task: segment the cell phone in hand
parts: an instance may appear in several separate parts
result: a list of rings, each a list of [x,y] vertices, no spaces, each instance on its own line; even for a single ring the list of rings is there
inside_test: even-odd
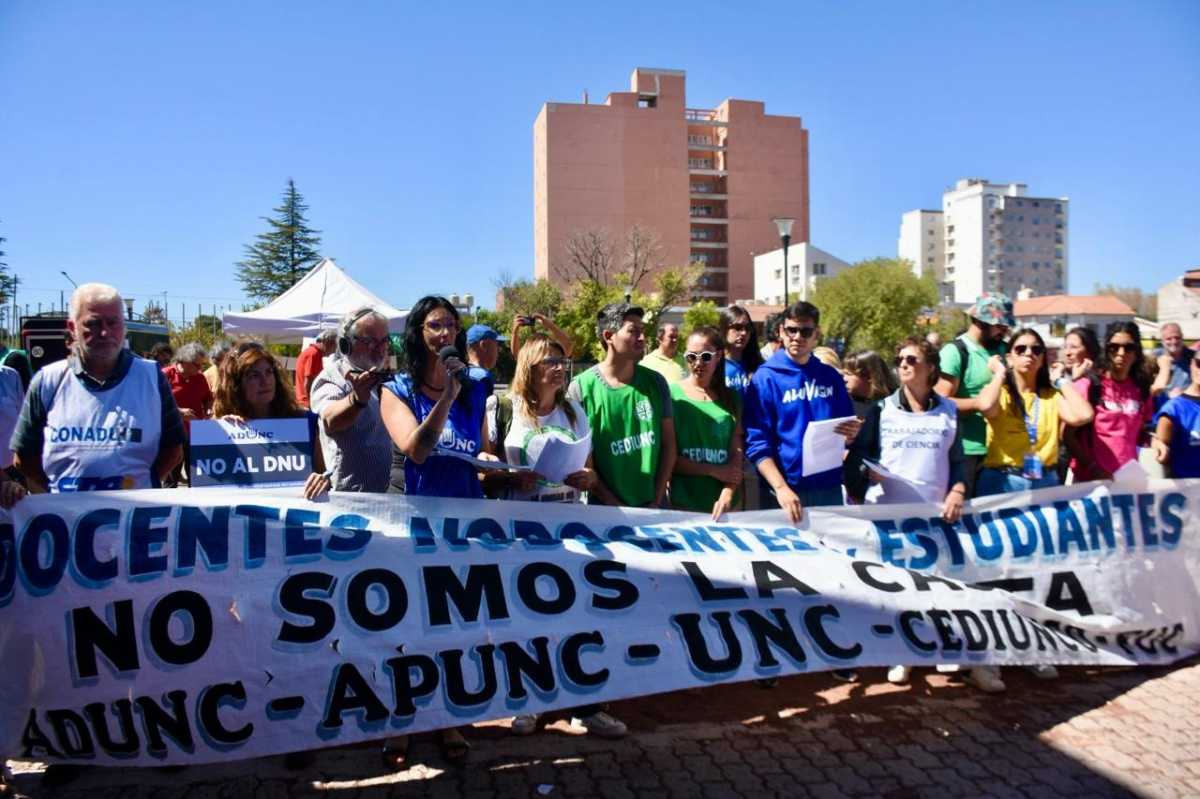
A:
[[[531,316],[518,316],[518,323],[523,326],[534,326],[536,322],[535,318]]]

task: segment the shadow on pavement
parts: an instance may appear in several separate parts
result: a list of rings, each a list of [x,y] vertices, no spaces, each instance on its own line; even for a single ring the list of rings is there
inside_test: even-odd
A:
[[[784,678],[771,690],[749,683],[695,689],[614,703],[609,710],[630,725],[628,738],[611,742],[583,735],[566,720],[551,719],[548,728],[526,738],[511,735],[507,721],[479,725],[467,733],[474,746],[468,765],[451,768],[441,758],[433,735],[418,736],[413,742],[406,771],[389,773],[381,764],[378,743],[321,751],[315,764],[302,772],[288,772],[279,757],[189,768],[173,773],[152,769],[91,769],[68,785],[49,791],[41,786],[39,771],[18,772],[12,784],[18,795],[128,799],[305,796],[639,796],[643,795],[864,796],[1119,796],[1173,793],[1171,777],[1105,767],[1078,757],[1081,747],[1120,747],[1119,738],[1137,738],[1139,726],[1129,723],[1132,711],[1112,702],[1140,686],[1196,664],[1195,660],[1169,667],[1113,668],[1065,667],[1059,680],[1044,681],[1019,668],[1004,669],[1008,692],[991,696],[928,669],[915,669],[910,685],[888,685],[882,669],[863,669],[856,683],[837,682],[828,672]],[[1096,720],[1070,725],[1067,745],[1055,730],[1100,707]],[[1181,703],[1181,714],[1198,710]]]

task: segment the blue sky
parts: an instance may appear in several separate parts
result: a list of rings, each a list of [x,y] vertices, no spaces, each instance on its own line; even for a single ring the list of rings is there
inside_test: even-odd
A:
[[[635,65],[687,70],[690,106],[709,107],[729,96],[765,100],[769,112],[801,116],[810,132],[812,242],[846,260],[894,254],[901,212],[939,206],[942,189],[964,175],[1025,182],[1033,194],[1071,197],[1070,290],[1086,294],[1098,280],[1152,289],[1200,262],[1200,154],[1200,2],[910,3],[458,4],[286,2],[114,3],[0,1],[0,229],[9,266],[24,280],[20,303],[56,303],[66,279],[110,281],[140,302],[166,291],[173,315],[242,301],[233,266],[293,176],[329,254],[383,298],[404,306],[426,292],[473,292],[490,306],[496,274],[532,275],[532,123],[542,103],[624,90]]]

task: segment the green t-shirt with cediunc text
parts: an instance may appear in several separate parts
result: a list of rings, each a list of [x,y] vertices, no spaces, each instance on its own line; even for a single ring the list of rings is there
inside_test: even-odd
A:
[[[988,363],[991,355],[1003,355],[1003,346],[998,346],[989,350],[976,343],[969,335],[964,334],[958,338],[965,344],[968,357],[968,362],[964,374],[959,347],[953,342],[946,344],[939,353],[939,370],[943,375],[959,380],[959,385],[955,398],[975,398],[991,381],[993,376]],[[960,417],[961,435],[964,455],[987,455],[987,424],[983,416],[976,411]]]
[[[633,379],[629,384],[617,387],[607,384],[596,365],[572,380],[568,394],[581,404],[587,416],[592,435],[593,465],[598,475],[625,506],[643,506],[656,499],[656,477],[661,455],[663,419],[672,418],[672,405],[666,381],[660,374],[639,365],[635,367]]]
[[[736,418],[716,401],[689,398],[680,384],[671,384],[670,389],[674,407],[674,420],[677,455],[699,463],[719,465],[728,464],[732,455],[733,437],[736,427]],[[723,488],[723,484],[710,476],[681,474],[677,471],[672,477],[670,491],[671,505],[676,508],[706,513],[711,511]]]

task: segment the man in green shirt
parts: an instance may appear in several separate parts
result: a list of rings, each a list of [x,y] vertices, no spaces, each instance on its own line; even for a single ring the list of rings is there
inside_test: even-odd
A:
[[[600,504],[642,507],[657,507],[662,505],[676,457],[676,445],[671,399],[667,383],[663,376],[638,364],[645,351],[644,310],[627,303],[613,303],[604,307],[597,316],[597,331],[605,352],[604,360],[572,380],[568,395],[581,404],[587,416],[592,434],[593,467],[598,477],[589,499]]]
[[[658,333],[658,347],[643,358],[640,365],[651,369],[661,374],[669,384],[678,382],[687,377],[687,371],[678,353],[679,343],[679,329],[677,325],[668,322],[660,327]]]
[[[998,389],[1004,375],[1002,359],[1005,351],[1005,339],[1014,324],[1012,301],[1002,293],[984,292],[968,312],[970,325],[967,331],[941,349],[939,357],[941,376],[934,390],[955,402],[959,412],[964,457],[964,479],[969,497],[974,495],[976,475],[987,449],[987,424],[980,412],[979,396],[986,389]]]

